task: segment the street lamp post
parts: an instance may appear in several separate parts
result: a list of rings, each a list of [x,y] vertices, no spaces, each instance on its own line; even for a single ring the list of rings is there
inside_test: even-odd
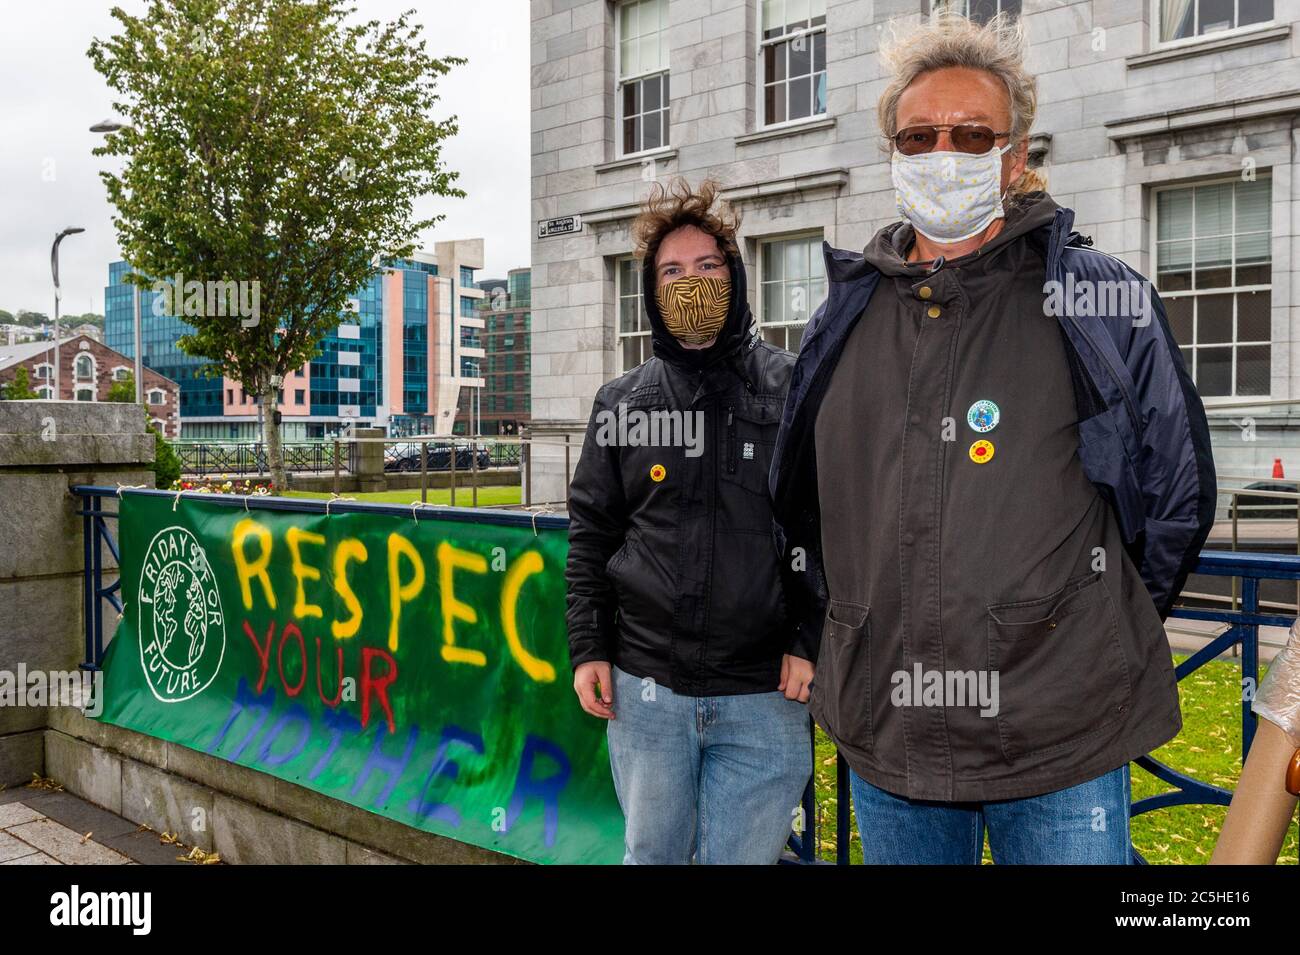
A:
[[[142,328],[140,306],[140,294],[138,286],[132,283],[133,309],[134,372],[135,400],[136,404],[144,404],[142,345]],[[107,119],[91,126],[89,132],[104,134],[132,128],[127,124]]]
[[[51,267],[55,293],[54,321],[54,400],[60,399],[60,357],[59,353],[60,337],[60,328],[59,324],[61,295],[60,288],[58,261],[58,253],[61,242],[67,236],[84,232],[84,228],[78,227],[67,227],[56,235],[51,249]]]

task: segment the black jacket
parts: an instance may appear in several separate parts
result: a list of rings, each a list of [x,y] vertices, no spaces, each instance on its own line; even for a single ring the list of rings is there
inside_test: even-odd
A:
[[[651,678],[676,693],[699,696],[774,691],[778,685],[782,654],[812,655],[795,641],[796,631],[788,621],[775,548],[767,480],[794,356],[761,340],[752,330],[743,261],[730,255],[731,307],[717,342],[706,350],[685,350],[664,327],[656,305],[653,263],[647,263],[643,272],[644,303],[652,329],[654,357],[599,389],[570,491],[567,619],[572,666],[595,660],[609,661],[632,675]],[[637,418],[654,412],[693,417],[692,445],[651,446],[633,439]],[[622,413],[629,425],[626,439],[609,426]]]

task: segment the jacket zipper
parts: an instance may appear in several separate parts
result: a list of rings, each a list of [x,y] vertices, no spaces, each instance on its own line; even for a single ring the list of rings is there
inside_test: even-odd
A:
[[[732,474],[736,473],[736,429],[734,421],[734,406],[729,406],[727,414],[727,440],[726,447],[727,473]]]

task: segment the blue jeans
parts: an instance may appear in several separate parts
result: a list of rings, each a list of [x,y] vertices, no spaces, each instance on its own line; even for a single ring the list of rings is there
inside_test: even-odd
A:
[[[776,862],[791,832],[799,802],[812,770],[810,726],[806,705],[786,699],[781,692],[702,697],[683,696],[613,667],[615,718],[608,723],[607,736],[615,788],[625,817],[625,864],[766,864]]]
[[[1130,788],[1129,765],[1121,767],[1082,784],[1039,796],[980,803],[954,803],[913,801],[890,794],[851,772],[849,782],[866,864],[980,864],[986,826],[993,859],[997,864],[1130,864],[1129,822]]]

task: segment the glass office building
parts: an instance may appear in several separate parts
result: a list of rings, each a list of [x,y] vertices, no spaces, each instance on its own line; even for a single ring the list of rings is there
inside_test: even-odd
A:
[[[391,261],[358,290],[338,326],[322,340],[317,355],[285,379],[279,398],[282,436],[289,441],[330,437],[349,425],[384,428],[390,434],[450,433],[452,417],[461,389],[482,387],[476,371],[482,349],[457,347],[463,337],[476,344],[482,324],[477,307],[484,293],[473,285],[473,272],[482,267],[482,239],[437,242],[435,254],[416,253],[407,259]],[[260,436],[257,396],[246,394],[238,381],[202,373],[210,362],[184,353],[177,341],[192,328],[182,317],[165,313],[154,291],[141,292],[143,364],[179,382],[181,438],[199,440],[256,440]],[[127,262],[111,263],[105,295],[105,335],[108,346],[134,357],[132,287],[126,283]]]

